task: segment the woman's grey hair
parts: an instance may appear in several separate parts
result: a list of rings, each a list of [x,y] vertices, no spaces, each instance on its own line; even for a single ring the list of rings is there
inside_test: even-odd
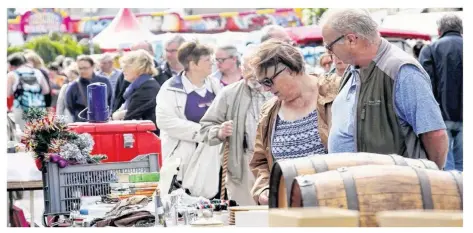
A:
[[[376,22],[371,16],[368,10],[364,9],[351,9],[353,8],[343,9],[332,8],[325,12],[322,16],[320,25],[323,27],[327,26],[340,33],[344,35],[349,33],[353,33],[367,40],[372,43],[379,37],[378,26]]]
[[[236,59],[236,64],[238,68],[241,64],[241,61],[240,54],[238,50],[235,46],[231,45],[223,45],[225,46],[220,46],[216,49],[225,51],[228,55],[228,56],[237,58]]]
[[[441,36],[442,35],[449,31],[454,31],[463,34],[462,20],[458,15],[452,14],[446,14],[439,19],[437,23],[438,26],[438,30]]]

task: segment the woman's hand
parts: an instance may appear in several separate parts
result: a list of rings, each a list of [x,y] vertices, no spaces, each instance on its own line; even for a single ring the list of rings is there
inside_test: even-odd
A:
[[[221,124],[218,134],[218,136],[221,140],[225,140],[228,137],[232,135],[233,129],[233,123],[232,119]]]
[[[258,201],[260,205],[268,205],[269,195],[269,189],[266,189],[266,190],[262,192],[259,196]]]
[[[127,112],[127,110],[118,110],[112,114],[112,120],[123,120]]]

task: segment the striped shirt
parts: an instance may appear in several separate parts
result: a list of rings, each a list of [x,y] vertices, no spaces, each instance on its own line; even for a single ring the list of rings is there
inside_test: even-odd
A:
[[[326,152],[324,145],[323,145],[317,128],[318,120],[317,112],[313,111],[307,116],[301,119],[293,121],[288,121],[284,120],[278,115],[276,122],[272,140],[271,149],[275,160],[297,158],[315,154],[325,154]]]

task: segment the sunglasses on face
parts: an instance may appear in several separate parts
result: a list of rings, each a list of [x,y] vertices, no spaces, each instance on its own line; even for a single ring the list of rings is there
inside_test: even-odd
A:
[[[271,77],[270,78],[266,77],[260,80],[258,80],[258,83],[265,86],[269,88],[271,88],[274,84],[273,80],[287,68],[285,66],[283,69],[277,72]],[[276,66],[276,68],[275,71],[277,68]]]
[[[345,37],[345,35],[342,35],[336,39],[324,47],[327,49],[327,50],[332,52],[332,49],[335,43],[336,43]]]

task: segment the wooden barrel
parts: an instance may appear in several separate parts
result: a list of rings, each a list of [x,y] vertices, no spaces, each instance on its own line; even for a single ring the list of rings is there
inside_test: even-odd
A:
[[[386,165],[367,165],[355,167],[341,168],[333,171],[296,177],[292,186],[290,207],[316,207],[320,206],[340,208],[360,211],[360,226],[377,226],[376,214],[381,211],[423,209],[428,210],[463,210],[463,175],[457,171],[446,171],[422,169],[413,167]]]
[[[270,179],[270,189],[269,208],[288,208],[289,198],[287,194],[291,193],[291,188],[293,180],[296,176],[314,174],[337,169],[341,167],[348,167],[364,165],[393,165],[408,166],[438,170],[437,166],[434,162],[427,160],[420,160],[410,159],[397,155],[389,155],[370,153],[336,153],[338,154],[316,155],[308,157],[279,161],[275,163],[272,169]]]

